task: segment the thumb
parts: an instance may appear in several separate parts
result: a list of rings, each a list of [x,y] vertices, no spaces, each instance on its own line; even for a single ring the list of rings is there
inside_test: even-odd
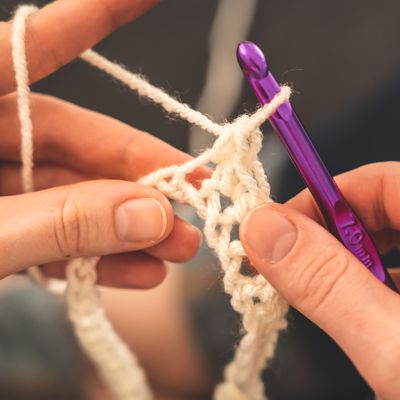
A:
[[[87,182],[20,195],[0,198],[0,246],[2,253],[0,264],[0,278],[29,266],[62,260],[71,257],[99,255],[132,251],[152,246],[166,237],[171,231],[173,224],[173,212],[170,203],[160,192],[133,182],[99,180]]]
[[[381,356],[385,353],[383,346],[393,345],[388,338],[399,337],[400,326],[397,317],[400,304],[399,296],[380,282],[340,243],[321,226],[289,207],[278,204],[267,204],[254,209],[245,217],[240,228],[241,241],[252,265],[266,278],[289,303],[318,325],[336,340],[365,375],[372,380],[377,379],[377,374],[371,376],[371,364],[382,373],[390,363]],[[399,362],[394,360],[397,366]]]

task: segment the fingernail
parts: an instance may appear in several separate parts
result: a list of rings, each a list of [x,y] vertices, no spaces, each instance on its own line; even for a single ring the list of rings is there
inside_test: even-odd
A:
[[[138,199],[134,199],[124,202],[116,209],[115,216],[116,231],[119,238],[124,241],[153,241],[157,240],[165,233],[167,221],[166,213],[163,207],[157,200],[150,198],[142,198]]]
[[[267,206],[262,206],[253,210],[247,215],[242,223],[241,229],[242,237],[245,246],[259,258],[270,263],[276,263],[283,259],[290,251],[296,242],[297,236],[297,232],[295,226],[281,214]]]
[[[190,227],[195,235],[199,236],[198,237],[199,242],[198,247],[200,248],[203,244],[203,237],[202,233],[200,229],[193,225],[190,225]]]

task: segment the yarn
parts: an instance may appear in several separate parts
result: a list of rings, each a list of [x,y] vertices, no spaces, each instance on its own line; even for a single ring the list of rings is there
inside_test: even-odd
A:
[[[66,296],[68,307],[69,317],[74,327],[75,333],[87,355],[98,368],[99,372],[115,399],[128,400],[136,399],[145,400],[150,400],[152,396],[146,381],[145,375],[135,356],[118,336],[106,316],[102,308],[99,292],[96,288],[96,266],[100,258],[95,256],[90,258],[79,258],[71,261],[67,266],[67,284]]]
[[[142,77],[103,57],[92,50],[82,53],[82,59],[123,83],[141,96],[158,104],[167,111],[212,134],[216,137],[212,146],[197,157],[179,166],[175,165],[158,170],[142,178],[139,182],[156,188],[171,199],[191,205],[204,221],[204,233],[207,243],[214,251],[220,262],[223,273],[223,288],[230,295],[232,308],[242,316],[243,334],[232,361],[225,367],[224,382],[217,386],[214,396],[215,400],[261,400],[265,398],[261,373],[267,362],[273,355],[279,331],[286,327],[287,304],[261,275],[252,277],[242,273],[242,265],[245,255],[241,242],[232,237],[232,232],[249,210],[257,205],[270,201],[270,188],[258,157],[262,142],[262,135],[259,128],[290,96],[290,88],[282,86],[280,91],[269,104],[259,109],[252,115],[242,115],[231,123],[217,124],[201,113],[180,102],[160,89],[153,86]],[[67,267],[67,282],[66,297],[70,319],[83,349],[96,366],[115,399],[122,400],[146,400],[152,398],[145,376],[134,355],[117,335],[102,310],[99,292],[96,287],[96,267],[99,257],[72,260]],[[28,70],[24,43],[27,17],[37,9],[32,6],[22,6],[16,12],[13,24],[12,54],[17,85],[18,113],[21,129],[21,156],[23,167],[22,176],[25,190],[33,190],[32,170],[33,166],[32,125],[30,114]],[[186,180],[186,175],[198,168],[206,165],[212,169],[211,176],[202,182],[200,188],[196,188]]]
[[[83,350],[95,365],[114,398],[118,400],[148,400],[152,398],[151,393],[146,382],[145,376],[135,356],[118,336],[107,319],[102,309],[100,296],[95,284],[97,276],[96,267],[99,258],[93,257],[88,259],[80,258],[72,261],[66,266],[67,284],[65,292],[68,309],[68,314]],[[12,38],[12,55],[17,87],[18,115],[20,124],[22,173],[23,188],[24,192],[33,190],[33,157],[32,134],[33,130],[30,112],[30,101],[29,78],[25,48],[25,40],[26,22],[29,15],[38,9],[33,6],[20,6],[14,15]],[[52,280],[47,280],[37,267],[30,267],[29,272],[31,277],[37,282],[58,294],[62,293],[59,285],[54,285]]]
[[[23,193],[34,191],[33,174],[33,130],[30,107],[30,93],[28,68],[25,53],[25,40],[26,20],[27,16],[36,10],[36,6],[22,6],[18,11],[15,16],[13,23],[11,40],[12,42],[12,58],[17,89],[18,113],[21,135],[22,184]],[[46,285],[46,279],[37,266],[33,266],[28,269],[29,274],[33,280],[42,285]]]

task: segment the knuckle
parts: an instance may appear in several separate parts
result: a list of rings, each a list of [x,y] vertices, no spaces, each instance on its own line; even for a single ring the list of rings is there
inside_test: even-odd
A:
[[[137,151],[138,147],[133,137],[129,137],[124,144],[122,151],[120,155],[122,170],[124,173],[124,178],[128,180],[132,179],[137,180],[138,176],[136,168],[136,165],[140,165],[140,163],[144,161],[142,160],[143,156],[142,152]]]
[[[40,29],[36,24],[31,23],[27,25],[26,36],[26,44],[28,52],[32,52],[32,49],[39,51],[43,55],[46,62],[40,63],[35,63],[34,68],[34,72],[36,76],[42,77],[46,75],[49,70],[56,70],[62,67],[64,63],[62,54],[57,47],[41,47],[42,37],[42,33]]]
[[[112,30],[114,30],[118,28],[121,24],[120,18],[118,17],[116,13],[112,7],[110,7],[109,2],[102,0],[98,0],[98,4],[103,13],[107,26]]]
[[[299,270],[298,276],[299,290],[296,297],[296,301],[302,309],[312,310],[314,311],[322,307],[330,297],[334,291],[335,287],[345,274],[349,266],[349,259],[338,245],[335,244],[324,247],[322,251],[311,253],[305,256],[301,262],[302,266]]]
[[[154,158],[149,161],[149,156],[147,151],[143,151],[143,141],[138,138],[141,137],[150,145],[152,145],[149,134],[143,131],[136,130],[136,134],[128,136],[121,144],[121,149],[119,157],[122,172],[123,170],[123,178],[127,180],[137,180],[144,175],[156,169],[165,166],[162,162],[162,156],[160,159]]]
[[[379,397],[379,399],[385,399],[394,398],[389,392],[394,388],[398,387],[398,373],[400,366],[399,358],[400,354],[398,349],[399,343],[398,338],[395,343],[396,347],[392,348],[384,343],[380,346],[385,350],[381,354],[387,354],[383,361],[379,360],[375,366],[375,374],[373,374],[369,380],[369,383],[375,392]]]
[[[67,258],[76,256],[81,254],[84,249],[88,248],[91,238],[93,230],[91,228],[93,220],[88,214],[88,209],[85,205],[85,202],[78,196],[67,194],[58,210],[55,214],[54,221],[54,236],[58,250],[62,258]]]
[[[384,227],[391,227],[393,224],[392,219],[398,218],[399,214],[397,204],[389,199],[393,199],[393,193],[397,193],[400,188],[399,176],[400,168],[400,163],[388,162],[381,166],[381,172],[377,172],[376,195],[373,199],[371,206],[374,220],[379,221]]]

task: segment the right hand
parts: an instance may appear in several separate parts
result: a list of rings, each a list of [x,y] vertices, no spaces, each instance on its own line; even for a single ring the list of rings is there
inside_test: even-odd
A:
[[[284,205],[268,204],[257,207],[248,213],[241,225],[240,233],[242,242],[251,263],[280,293],[289,303],[318,325],[341,346],[366,380],[381,398],[387,400],[400,400],[400,381],[398,376],[400,369],[400,296],[384,285],[351,253],[323,227],[324,223],[319,210],[309,192],[305,190]],[[400,163],[381,163],[366,166],[338,176],[336,181],[344,195],[371,234],[381,254],[400,246]]]

